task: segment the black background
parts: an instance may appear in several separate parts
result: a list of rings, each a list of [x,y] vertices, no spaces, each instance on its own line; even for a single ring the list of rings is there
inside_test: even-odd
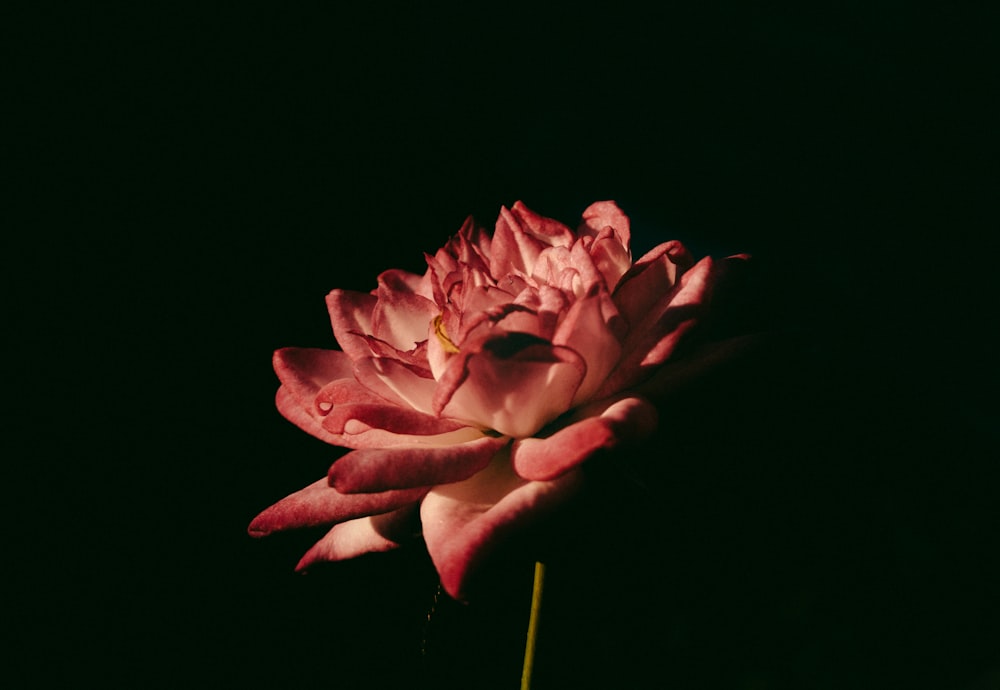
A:
[[[12,658],[36,680],[120,687],[232,686],[237,687],[516,687],[531,583],[531,560],[499,562],[471,605],[435,599],[436,576],[420,546],[294,576],[291,569],[316,534],[250,540],[245,524],[269,503],[320,477],[338,453],[293,428],[274,411],[270,352],[286,345],[334,347],[322,298],[332,287],[369,290],[381,269],[414,270],[472,214],[489,227],[500,206],[516,201],[572,225],[591,201],[614,198],[632,219],[636,254],[666,239],[682,239],[697,255],[751,252],[756,269],[737,308],[742,328],[771,332],[767,347],[665,403],[663,432],[644,448],[642,487],[598,471],[598,491],[555,526],[536,687],[833,688],[1000,687],[996,441],[990,264],[995,241],[996,160],[991,154],[994,16],[881,2],[793,9],[737,3],[709,8],[450,9],[378,5],[362,11],[270,6],[46,9],[8,26],[12,231],[3,242],[10,345],[7,559]]]

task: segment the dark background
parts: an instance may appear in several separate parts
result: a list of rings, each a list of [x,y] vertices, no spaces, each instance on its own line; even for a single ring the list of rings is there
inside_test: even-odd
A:
[[[452,10],[380,5],[362,11],[254,6],[106,10],[45,8],[8,25],[12,229],[3,244],[9,320],[8,552],[10,653],[38,683],[93,681],[105,687],[282,686],[516,688],[531,581],[531,560],[500,562],[469,606],[435,598],[436,576],[420,546],[294,576],[292,567],[317,534],[250,540],[245,525],[268,504],[321,476],[338,453],[293,428],[274,411],[270,353],[281,345],[334,347],[323,298],[334,287],[368,290],[386,267],[414,270],[472,214],[487,226],[514,200],[571,225],[593,200],[614,198],[632,219],[636,255],[665,239],[682,239],[697,255],[751,252],[755,267],[733,308],[738,329],[771,333],[765,347],[664,403],[664,430],[633,459],[645,472],[641,487],[599,468],[592,495],[555,525],[536,687],[833,688],[1000,688],[996,423],[991,254],[995,246],[996,161],[992,149],[995,15],[879,2],[789,8],[735,4],[712,7]]]

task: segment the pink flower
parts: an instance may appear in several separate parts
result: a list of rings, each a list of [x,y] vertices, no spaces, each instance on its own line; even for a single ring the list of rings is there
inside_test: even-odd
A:
[[[275,352],[274,366],[281,383],[276,399],[279,412],[302,429],[327,443],[354,449],[333,463],[328,476],[276,503],[254,519],[248,531],[256,537],[291,528],[333,525],[300,561],[297,569],[397,547],[412,531],[406,529],[418,511],[426,546],[448,594],[462,599],[471,575],[497,544],[570,497],[581,485],[580,464],[596,453],[639,440],[656,428],[657,414],[651,402],[632,392],[677,352],[703,316],[716,271],[710,257],[695,263],[679,241],[663,243],[632,263],[629,218],[610,200],[588,206],[576,233],[557,221],[537,215],[519,202],[501,211],[492,237],[469,219],[445,247],[426,257],[428,268],[422,276],[398,270],[385,271],[370,294],[336,289],[326,299],[340,351],[291,347]]]

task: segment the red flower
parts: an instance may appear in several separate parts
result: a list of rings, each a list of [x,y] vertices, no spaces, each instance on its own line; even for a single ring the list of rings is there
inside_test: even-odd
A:
[[[650,401],[629,392],[670,359],[704,314],[716,271],[709,257],[695,263],[680,242],[666,242],[632,263],[628,217],[611,201],[591,204],[576,232],[517,203],[501,210],[492,238],[470,218],[446,246],[427,258],[428,269],[422,276],[398,270],[384,271],[372,293],[333,290],[327,299],[335,336],[343,351],[291,348],[276,351],[273,364],[280,380],[276,406],[285,417],[322,441],[354,449],[333,463],[328,476],[264,510],[248,528],[255,537],[295,527],[334,525],[302,559],[298,568],[397,547],[405,535],[404,526],[418,509],[425,542],[447,593],[461,599],[469,576],[499,541],[559,504],[576,490],[581,480],[578,465],[597,452],[643,438],[656,427],[657,413]]]

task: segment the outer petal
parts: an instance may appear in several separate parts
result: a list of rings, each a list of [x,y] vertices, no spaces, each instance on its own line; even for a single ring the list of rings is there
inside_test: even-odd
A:
[[[657,246],[637,261],[622,278],[613,293],[614,300],[624,318],[630,323],[637,323],[653,306],[662,296],[668,293],[676,283],[679,276],[693,264],[690,255],[680,242],[672,241]]]
[[[337,523],[363,516],[385,513],[419,501],[428,491],[427,487],[422,488],[362,494],[342,494],[330,486],[326,477],[282,499],[261,513],[249,525],[248,532],[251,536],[260,537],[279,531]]]
[[[482,437],[465,443],[431,448],[423,447],[355,450],[334,462],[329,473],[329,483],[342,493],[367,492],[436,485],[464,480],[486,467],[490,461],[508,442],[507,438]]]
[[[619,364],[596,393],[595,397],[606,397],[640,382],[651,374],[654,369],[671,357],[704,314],[712,277],[712,260],[707,257],[682,276],[676,288],[660,298],[637,323],[632,323],[626,340],[623,344],[623,353]]]
[[[335,337],[339,345],[352,360],[371,355],[371,350],[362,336],[372,334],[372,315],[378,300],[374,295],[353,291],[336,289],[328,294],[326,301]]]
[[[326,430],[322,425],[322,418],[316,414],[312,405],[304,406],[300,400],[285,386],[281,386],[276,393],[275,402],[278,411],[288,420],[309,434],[327,443],[334,445],[342,445],[341,437]]]
[[[322,417],[316,405],[317,396],[324,387],[337,380],[353,380],[353,371],[349,359],[343,352],[311,348],[284,348],[276,351],[273,356],[273,366],[282,384],[276,396],[276,406],[284,417],[308,433],[329,443],[337,443],[337,439],[322,427]]]
[[[331,562],[353,558],[368,553],[388,551],[397,548],[409,537],[413,536],[407,528],[412,523],[416,509],[416,503],[392,512],[360,518],[336,525],[303,556],[296,567],[296,572],[303,572],[316,563]]]
[[[343,352],[314,348],[298,348],[290,347],[276,350],[271,361],[279,379],[292,396],[310,405],[320,389],[331,381],[339,379],[354,379],[353,368],[350,360]]]
[[[582,410],[577,416],[594,414],[570,425],[545,438],[529,438],[518,440],[511,450],[513,466],[519,476],[532,480],[548,480],[556,478],[585,460],[600,450],[610,450],[622,443],[635,442],[647,436],[654,430],[657,423],[657,411],[651,404],[641,398],[630,397],[619,400],[605,401]]]
[[[420,507],[423,533],[429,553],[441,578],[442,587],[455,599],[464,599],[471,574],[492,554],[501,543],[560,505],[573,495],[582,483],[580,472],[570,472],[551,482],[529,482],[515,476],[506,454],[500,453],[487,469],[462,482],[436,487],[425,498]]]
[[[323,422],[323,429],[336,436],[338,444],[353,448],[377,448],[393,446],[418,445],[429,446],[450,445],[478,438],[482,435],[480,431],[455,420],[430,416],[409,408],[391,404],[361,403],[334,406]]]
[[[519,437],[528,436],[567,410],[586,372],[586,363],[577,353],[566,347],[555,346],[536,337],[521,333],[505,333],[498,336],[486,338],[453,357],[439,383],[434,402],[436,413],[486,428],[494,429],[506,436]]]

